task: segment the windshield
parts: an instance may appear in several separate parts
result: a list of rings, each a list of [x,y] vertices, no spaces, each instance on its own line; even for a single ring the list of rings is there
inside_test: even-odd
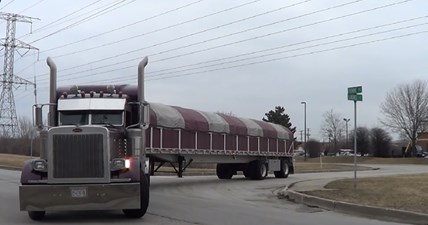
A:
[[[119,110],[110,111],[104,110],[99,110],[97,111],[61,111],[59,114],[59,125],[87,125],[91,124],[106,125],[123,125],[123,111]]]
[[[107,124],[118,125],[122,125],[122,111],[94,111],[92,112],[91,113],[91,124]]]
[[[62,111],[64,112],[60,112],[60,118],[59,124],[62,125],[85,125],[89,124],[89,114],[88,112],[80,111]]]

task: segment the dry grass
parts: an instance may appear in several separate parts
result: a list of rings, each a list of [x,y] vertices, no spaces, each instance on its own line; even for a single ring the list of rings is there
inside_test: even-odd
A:
[[[428,174],[424,174],[422,175],[405,175],[389,177],[363,178],[358,179],[358,184],[356,189],[353,189],[353,180],[351,179],[340,180],[329,183],[326,188],[335,190],[311,191],[305,193],[312,195],[330,199],[366,205],[390,208],[398,209],[417,212],[428,213],[428,192],[426,192],[428,185]]]
[[[332,172],[347,171],[351,171],[354,169],[353,165],[347,165],[331,163],[323,163],[322,165],[318,162],[319,163],[305,162],[298,162],[294,164],[295,168],[295,173],[301,173],[322,172]],[[370,167],[362,166],[357,166],[357,170],[366,170],[371,169]]]
[[[0,165],[3,166],[9,167],[22,168],[24,164],[25,161],[31,158],[32,157],[19,155],[9,154],[0,154]]]
[[[357,157],[357,163],[366,164],[413,164],[428,165],[428,159],[420,158],[387,158],[367,157]],[[353,157],[349,156],[332,157],[328,156],[329,157],[323,157],[322,159],[324,163],[353,163]],[[320,161],[320,159],[318,158],[311,158],[306,161],[315,163]],[[295,158],[297,163],[298,162],[303,162],[303,157],[297,157],[299,158]]]

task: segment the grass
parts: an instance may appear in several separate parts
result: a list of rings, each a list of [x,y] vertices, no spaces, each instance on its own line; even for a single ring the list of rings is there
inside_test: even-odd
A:
[[[294,166],[295,166],[295,173],[301,173],[322,172],[332,172],[347,171],[351,171],[354,169],[353,165],[346,165],[334,163],[324,163],[321,165],[318,161],[317,163],[313,162],[296,162]],[[366,170],[370,169],[370,167],[364,166],[357,166],[357,170]]]
[[[428,187],[428,174],[424,174],[420,175],[404,175],[388,177],[362,178],[358,179],[358,184],[356,189],[353,189],[353,179],[347,179],[334,181],[325,186],[325,188],[334,190],[309,191],[304,193],[329,199],[348,202],[365,205],[383,207],[417,212],[428,213],[428,192],[425,191]]]
[[[22,168],[24,164],[25,161],[31,158],[32,157],[19,155],[11,154],[0,154],[0,166],[13,167],[18,168]]]
[[[420,158],[387,158],[367,157],[357,157],[357,163],[360,164],[411,164],[428,165],[428,159]],[[322,157],[323,162],[326,163],[353,163],[353,157],[351,156],[347,156],[333,157],[327,156],[329,157]],[[309,158],[306,162],[318,162],[321,160],[318,158]],[[297,163],[298,162],[302,162],[304,161],[303,157],[297,157],[299,158],[295,158]]]

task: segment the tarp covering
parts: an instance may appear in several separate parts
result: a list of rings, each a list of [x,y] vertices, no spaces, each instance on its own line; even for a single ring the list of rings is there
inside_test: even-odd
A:
[[[155,113],[150,117],[156,119],[156,121],[152,121],[153,126],[194,131],[207,132],[221,133],[235,135],[241,135],[259,137],[276,138],[288,140],[292,140],[292,134],[290,130],[282,126],[266,122],[244,118],[235,117],[219,113],[205,112],[174,106],[169,106],[158,103],[150,103],[151,113]]]

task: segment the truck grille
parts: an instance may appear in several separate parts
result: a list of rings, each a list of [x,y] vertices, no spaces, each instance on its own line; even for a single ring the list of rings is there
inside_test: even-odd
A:
[[[102,178],[104,175],[104,163],[103,140],[103,134],[62,135],[64,134],[53,135],[53,178]]]

